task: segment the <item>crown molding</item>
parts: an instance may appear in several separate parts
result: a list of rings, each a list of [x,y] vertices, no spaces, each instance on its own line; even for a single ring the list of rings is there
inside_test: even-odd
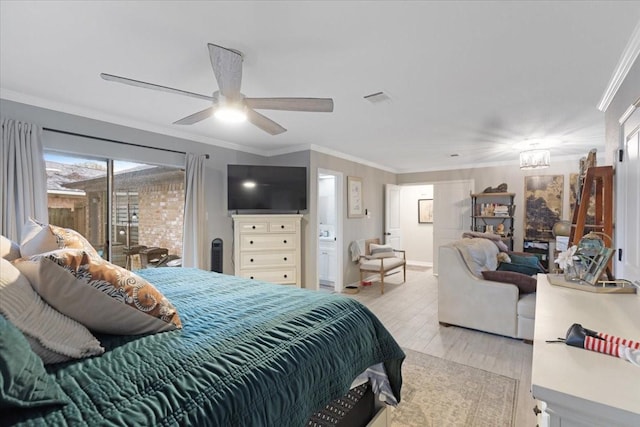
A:
[[[36,107],[55,111],[104,122],[173,137],[202,143],[232,150],[239,151],[262,156],[269,156],[268,152],[264,150],[254,149],[237,144],[213,138],[183,132],[167,127],[160,126],[119,116],[109,114],[91,109],[79,107],[2,88],[0,88],[0,99],[21,103]]]
[[[376,163],[354,156],[346,154],[341,152],[317,145],[311,144],[308,148],[314,151],[357,163],[396,174],[401,172],[397,170],[387,166]]]
[[[630,39],[627,44],[615,69],[607,87],[597,107],[601,111],[606,111],[640,53],[640,21],[635,28]]]

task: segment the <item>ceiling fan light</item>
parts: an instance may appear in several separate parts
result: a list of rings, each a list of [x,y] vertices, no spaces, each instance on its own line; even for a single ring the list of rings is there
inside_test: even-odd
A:
[[[550,150],[528,150],[520,152],[520,169],[525,170],[537,169],[546,168],[550,166]]]
[[[247,120],[246,112],[242,109],[229,107],[223,107],[217,109],[214,113],[215,118],[228,123],[241,123]]]

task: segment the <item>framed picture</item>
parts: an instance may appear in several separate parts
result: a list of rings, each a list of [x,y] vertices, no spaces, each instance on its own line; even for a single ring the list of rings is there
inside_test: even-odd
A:
[[[524,220],[525,238],[530,239],[540,239],[544,240],[553,238],[552,231],[553,225],[562,218],[564,175],[544,175],[542,176],[525,176],[525,215]]]
[[[418,199],[418,223],[433,223],[433,199]]]
[[[347,199],[348,211],[347,218],[360,218],[364,217],[363,198],[363,184],[361,178],[357,177],[347,176]]]

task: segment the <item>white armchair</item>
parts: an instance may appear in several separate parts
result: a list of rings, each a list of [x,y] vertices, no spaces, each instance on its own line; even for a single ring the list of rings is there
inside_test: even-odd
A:
[[[365,242],[365,255],[361,256],[359,260],[360,282],[362,283],[364,279],[364,274],[368,274],[375,273],[380,275],[381,289],[381,293],[384,294],[384,277],[393,271],[401,268],[403,273],[403,284],[406,280],[406,256],[404,250],[398,250],[387,247],[381,247],[379,239],[370,239]],[[379,248],[380,252],[376,253]],[[373,254],[372,251],[372,244],[373,246]]]

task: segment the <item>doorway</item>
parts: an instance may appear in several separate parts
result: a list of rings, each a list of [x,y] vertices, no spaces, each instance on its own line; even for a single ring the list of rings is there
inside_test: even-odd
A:
[[[318,289],[333,292],[341,292],[343,287],[342,248],[342,211],[342,173],[334,171],[319,169],[317,180],[318,207],[317,226],[318,245],[317,250],[318,258],[317,263]]]

